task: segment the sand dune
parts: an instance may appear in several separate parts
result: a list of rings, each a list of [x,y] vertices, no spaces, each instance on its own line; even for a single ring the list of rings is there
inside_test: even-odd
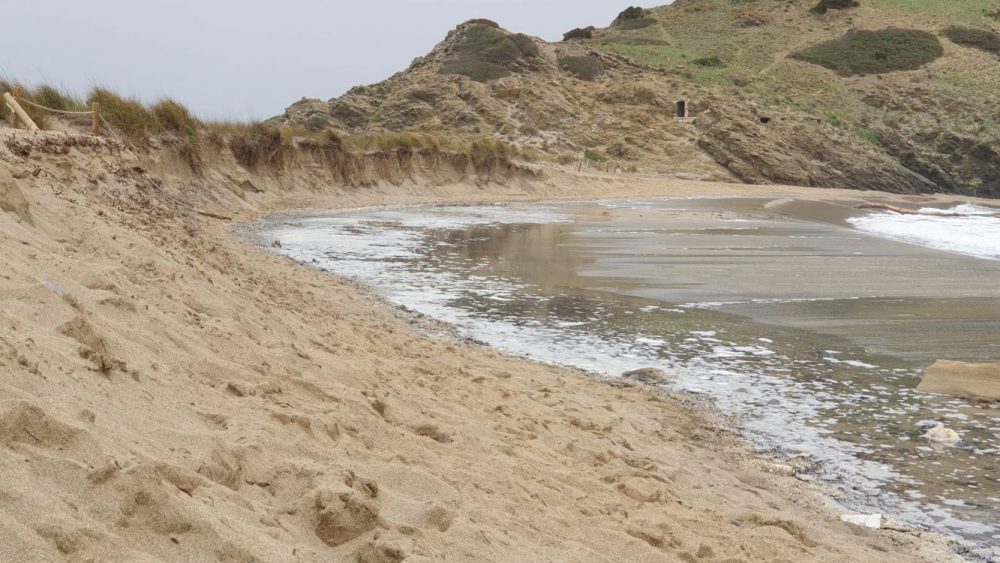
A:
[[[612,385],[576,373],[500,356],[493,351],[428,336],[366,292],[346,282],[241,243],[231,224],[192,213],[179,201],[249,220],[264,212],[295,207],[445,200],[574,197],[639,194],[741,193],[752,188],[649,179],[627,183],[611,177],[562,177],[498,184],[445,181],[440,177],[360,188],[334,187],[304,166],[281,175],[250,174],[220,155],[197,177],[161,149],[138,163],[100,145],[18,158],[0,146],[0,529],[0,561],[431,561],[662,561],[944,560],[952,556],[944,542],[903,532],[867,530],[844,524],[826,496],[748,454],[745,444],[679,400],[636,385]],[[146,186],[133,168],[140,164],[157,177],[170,198]],[[754,188],[793,195],[812,193],[794,188]],[[239,187],[250,178],[259,194]]]

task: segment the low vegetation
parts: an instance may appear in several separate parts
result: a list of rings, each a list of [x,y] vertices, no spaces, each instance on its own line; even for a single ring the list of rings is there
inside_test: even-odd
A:
[[[876,31],[852,31],[841,38],[824,42],[793,54],[794,58],[830,69],[847,76],[856,75],[879,74],[917,69],[943,56],[943,49],[937,37],[926,31],[890,28]]]
[[[597,29],[593,26],[589,26],[584,28],[575,28],[563,34],[563,41],[567,41],[575,39],[593,39],[593,32]]]
[[[616,26],[618,30],[631,31],[646,28],[656,24],[657,20],[653,18],[641,18],[639,19],[626,21]]]
[[[159,127],[164,130],[174,133],[183,134],[189,136],[194,136],[199,124],[197,119],[193,117],[189,111],[185,106],[174,100],[170,99],[163,99],[152,106],[150,110]]]
[[[857,0],[820,0],[819,2],[811,11],[817,14],[825,14],[832,9],[842,10],[856,7],[860,5]]]
[[[586,81],[592,81],[599,77],[604,71],[604,66],[596,57],[590,56],[566,56],[559,58],[559,62],[560,68],[577,78]]]
[[[636,6],[630,6],[621,12],[610,25],[613,27],[619,26],[627,22],[643,19],[647,13],[643,8]]]
[[[464,140],[416,132],[388,132],[364,135],[343,136],[328,128],[328,121],[324,118],[322,127],[266,122],[204,121],[194,116],[186,106],[175,100],[165,98],[149,106],[137,99],[121,96],[106,88],[93,88],[85,101],[73,94],[48,85],[33,88],[22,88],[22,98],[59,111],[89,111],[92,101],[100,104],[102,114],[115,135],[128,145],[141,150],[148,148],[153,137],[169,138],[180,156],[189,163],[193,171],[198,172],[202,165],[202,152],[206,146],[228,148],[237,162],[244,167],[254,169],[264,167],[277,168],[286,164],[296,149],[320,151],[329,156],[397,152],[442,151],[465,159],[479,171],[503,165],[512,159],[533,160],[539,156],[495,138]],[[50,113],[24,103],[24,108],[38,125],[44,129],[60,120],[66,119],[65,127],[73,128],[73,116],[50,117]],[[411,93],[413,98],[433,103],[434,94],[416,90]],[[14,91],[15,83],[0,79],[0,92]],[[90,116],[84,114],[86,124],[80,123],[80,131],[89,130]],[[342,167],[346,161],[342,158],[336,158]],[[9,121],[10,117],[0,112],[0,116]]]
[[[957,44],[982,50],[993,54],[1000,55],[1000,34],[989,30],[974,28],[955,26],[944,29],[944,35],[951,41]]]
[[[595,163],[599,163],[603,162],[607,160],[607,158],[599,152],[593,149],[586,149],[584,152],[584,160]]]
[[[486,82],[508,76],[516,63],[537,57],[539,53],[537,46],[531,38],[524,34],[511,34],[491,25],[474,20],[459,27],[460,36],[456,44],[455,55],[439,70],[443,74],[454,74],[463,75],[480,82]]]

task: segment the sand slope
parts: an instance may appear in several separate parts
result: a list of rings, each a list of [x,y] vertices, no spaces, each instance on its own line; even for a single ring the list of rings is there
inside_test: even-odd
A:
[[[230,224],[188,212],[172,197],[248,219],[266,210],[304,203],[334,205],[396,200],[601,195],[623,187],[611,179],[567,180],[501,185],[446,184],[331,188],[304,168],[281,177],[251,174],[218,157],[202,178],[174,165],[168,154],[153,152],[144,164],[173,196],[166,198],[141,183],[127,158],[100,146],[16,158],[0,146],[0,529],[0,561],[402,561],[441,560],[564,561],[941,560],[951,556],[944,546],[901,532],[864,530],[841,523],[825,498],[793,478],[766,473],[737,440],[672,399],[639,387],[614,386],[569,372],[500,356],[489,350],[430,339],[351,284],[240,243]],[[708,187],[660,181],[636,184],[635,191],[676,194]],[[237,187],[249,177],[262,192],[251,196]]]

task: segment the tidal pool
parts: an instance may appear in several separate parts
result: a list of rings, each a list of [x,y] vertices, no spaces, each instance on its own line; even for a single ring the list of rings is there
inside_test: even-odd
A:
[[[355,209],[320,215],[268,218],[262,227],[266,243],[281,241],[274,251],[368,285],[395,303],[452,325],[468,336],[512,354],[616,377],[628,370],[656,366],[670,373],[669,387],[708,397],[724,414],[731,415],[757,450],[796,460],[804,476],[833,484],[842,503],[858,511],[884,513],[965,539],[987,558],[1000,552],[1000,411],[914,391],[923,370],[938,358],[1000,362],[1000,262],[879,238],[852,228],[859,214],[840,202],[809,202],[755,198],[692,199]],[[954,447],[935,447],[920,436],[938,420],[959,432],[963,440]]]

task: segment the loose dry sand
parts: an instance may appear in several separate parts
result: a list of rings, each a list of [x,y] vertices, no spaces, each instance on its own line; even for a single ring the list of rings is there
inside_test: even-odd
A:
[[[550,172],[544,178],[480,184],[461,180],[461,173],[415,170],[394,185],[376,182],[368,188],[335,188],[308,161],[279,174],[246,172],[219,153],[196,175],[166,149],[155,150],[139,162],[108,147],[33,148],[25,157],[0,147],[0,561],[428,561],[674,561],[941,561],[953,557],[942,540],[900,531],[862,529],[838,521],[840,512],[820,492],[749,455],[743,443],[675,399],[640,386],[613,385],[583,375],[425,336],[366,292],[347,282],[241,243],[230,223],[187,212],[176,199],[247,221],[268,211],[397,203],[646,195],[817,194],[804,188],[759,188],[648,178],[625,179]],[[171,196],[161,196],[137,176],[136,164],[150,171]]]

